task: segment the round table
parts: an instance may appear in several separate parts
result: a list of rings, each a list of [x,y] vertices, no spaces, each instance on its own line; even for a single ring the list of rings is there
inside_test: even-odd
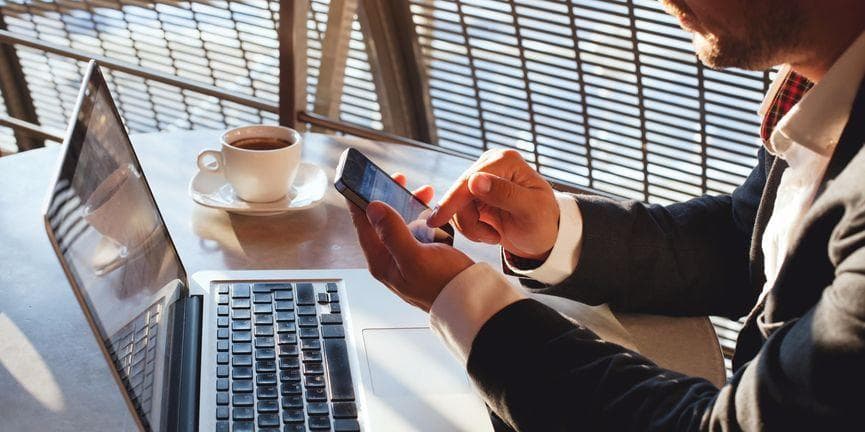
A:
[[[45,233],[42,216],[44,200],[57,166],[58,146],[0,158],[0,422],[4,430],[133,430],[135,426],[65,277]],[[270,217],[241,216],[199,206],[188,197],[188,185],[197,170],[195,160],[199,150],[218,147],[219,130],[203,130],[156,133],[132,136],[133,144],[170,234],[188,275],[203,270],[353,268],[366,267],[344,200],[334,189],[329,188],[324,202],[311,209]],[[303,160],[322,166],[332,182],[339,154],[348,146],[357,147],[386,170],[406,173],[411,187],[429,183],[442,193],[473,161],[419,148],[309,133],[304,139]],[[458,235],[455,245],[476,259],[500,265],[498,247],[475,244]]]

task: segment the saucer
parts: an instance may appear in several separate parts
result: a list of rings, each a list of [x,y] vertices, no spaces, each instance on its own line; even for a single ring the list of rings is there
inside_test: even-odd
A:
[[[296,177],[288,195],[277,201],[262,203],[247,202],[237,197],[233,188],[222,174],[199,170],[189,184],[189,193],[195,202],[204,206],[242,215],[269,216],[310,208],[323,200],[328,184],[328,178],[324,171],[316,165],[309,163],[301,162]]]

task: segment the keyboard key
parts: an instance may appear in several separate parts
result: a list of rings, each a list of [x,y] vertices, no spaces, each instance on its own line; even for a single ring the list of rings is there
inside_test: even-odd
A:
[[[232,335],[232,341],[235,342],[250,342],[252,337],[252,333],[249,331],[235,331]]]
[[[309,419],[309,425],[310,429],[317,430],[326,429],[330,429],[330,421],[328,417],[324,416],[311,416]]]
[[[272,337],[256,337],[255,340],[255,347],[258,348],[272,348],[274,345],[274,338]]]
[[[336,283],[332,282],[328,282],[326,285],[326,289],[328,293],[334,293],[338,291],[338,287]]]
[[[304,364],[304,375],[322,375],[324,372],[324,367],[322,363],[318,362],[309,362]]]
[[[240,320],[247,320],[251,319],[251,313],[249,309],[232,309],[232,313],[231,315],[233,319]]]
[[[249,309],[250,307],[250,299],[246,298],[247,299],[233,299],[232,302],[232,308],[235,309]]]
[[[357,405],[353,402],[333,402],[332,406],[333,408],[333,417],[337,419],[348,418],[357,418]]]
[[[231,326],[232,330],[237,331],[247,331],[251,330],[251,321],[249,320],[236,320],[232,322]]]
[[[344,328],[340,325],[322,325],[321,328],[321,333],[323,338],[345,338]]]
[[[288,290],[278,290],[273,292],[273,296],[274,300],[293,300],[293,295],[292,291]]]
[[[298,306],[296,310],[297,315],[300,316],[312,316],[316,315],[316,308],[313,304],[312,306]]]
[[[236,421],[243,420],[252,420],[254,417],[254,410],[250,407],[236,407],[233,411],[232,419]]]
[[[272,301],[272,297],[270,293],[269,292],[267,293],[257,293],[253,294],[253,303],[263,303],[270,304]]]
[[[252,285],[252,292],[255,293],[270,293],[272,290],[275,284],[265,283],[256,283]]]
[[[322,362],[322,354],[320,350],[309,350],[307,351],[303,351],[302,356],[304,362]]]
[[[254,315],[254,323],[257,325],[272,325],[273,323],[273,319],[272,315],[264,314],[256,314],[258,315]]]
[[[258,427],[271,427],[280,425],[280,420],[278,414],[260,414],[258,417]]]
[[[243,394],[237,394],[233,395],[232,402],[234,407],[241,406],[252,406],[254,403],[254,396],[250,393]]]
[[[315,316],[299,316],[297,320],[297,322],[298,326],[303,327],[316,327],[319,325]]]
[[[229,360],[229,356],[228,352],[218,352],[217,355],[217,364],[228,364]]]
[[[223,379],[217,379],[217,383],[216,387],[217,391],[227,391],[229,388],[229,380],[225,378],[221,378]]]
[[[329,298],[327,293],[318,293],[317,296],[317,303],[321,304],[325,304],[329,302]]]
[[[360,432],[360,425],[356,419],[335,419],[333,422],[333,430],[336,432]]]
[[[298,283],[296,286],[296,300],[298,305],[314,305],[315,301],[315,293],[313,285],[310,283]]]
[[[309,376],[305,376],[304,381],[304,386],[308,389],[314,387],[324,387],[325,383],[323,375],[311,375]]]
[[[217,377],[220,378],[227,378],[229,374],[229,369],[228,365],[218,365],[217,368]]]
[[[232,345],[232,354],[252,354],[252,343],[236,343]]]
[[[284,427],[283,432],[306,432],[306,428],[304,423],[289,423],[284,425]]]
[[[322,324],[340,324],[342,323],[342,319],[340,314],[323,314],[320,316],[320,320]]]
[[[219,328],[228,327],[229,323],[229,318],[226,316],[221,316],[217,318],[217,325]]]
[[[280,356],[296,356],[300,353],[298,346],[295,344],[280,344],[279,347],[280,352]]]
[[[307,406],[307,413],[310,415],[325,415],[329,414],[329,408],[327,403],[316,402],[314,403],[309,403]]]
[[[333,401],[341,401],[354,400],[355,397],[349,365],[347,345],[345,339],[324,339],[324,353],[326,358],[327,366],[328,382],[329,392]]]
[[[288,321],[294,321],[294,313],[290,311],[278,311],[274,314],[276,315],[276,320],[277,322]]]
[[[229,347],[229,341],[227,340],[218,340],[217,343],[217,351],[228,351]]]
[[[232,370],[232,377],[234,380],[241,379],[251,379],[253,376],[253,371],[251,367],[233,367]]]
[[[317,339],[301,339],[301,350],[321,350],[321,342]],[[331,340],[337,340],[335,339],[328,339]]]
[[[279,359],[279,369],[299,368],[299,359],[296,357],[283,357]]]
[[[296,338],[298,337],[294,334],[288,333],[281,333],[277,335],[276,343],[281,344],[296,344],[298,339]]]
[[[250,298],[250,285],[243,283],[236,283],[231,285],[231,294],[232,298]]]
[[[232,366],[252,366],[252,355],[236,355],[232,357]]]
[[[330,294],[329,295],[329,299],[331,303],[339,303],[339,295],[336,293],[332,293]]]
[[[339,303],[331,303],[330,305],[331,313],[337,314],[341,313],[341,308]]]
[[[305,414],[303,410],[299,409],[289,409],[282,412],[283,416],[283,420],[288,423],[291,422],[301,422],[305,421]]]
[[[229,296],[227,295],[217,295],[217,304],[222,305],[227,305],[229,302]]]
[[[276,372],[276,362],[272,360],[262,360],[260,361],[256,361],[256,372]]]
[[[279,372],[280,381],[283,382],[288,381],[292,381],[296,382],[300,380],[301,375],[299,369],[286,369]]]
[[[264,400],[258,402],[257,407],[257,411],[266,413],[275,412],[279,412],[279,403],[274,400]]]
[[[275,359],[276,355],[275,354],[275,350],[272,348],[264,348],[260,349],[255,349],[255,356],[256,360],[264,360]]]
[[[256,375],[255,379],[257,385],[275,385],[277,382],[277,377],[276,373],[261,373]]]
[[[235,393],[251,393],[253,390],[253,383],[251,379],[245,379],[243,380],[234,380],[232,383],[232,391]]]
[[[271,314],[273,311],[272,305],[269,303],[265,304],[254,304],[253,307],[253,313],[258,314]]]
[[[232,426],[232,432],[254,432],[254,423],[251,421],[242,421],[238,422],[234,422]]]
[[[263,386],[257,388],[257,397],[260,399],[277,399],[278,395],[278,391],[276,386]]]
[[[229,394],[226,392],[218,392],[217,395],[217,405],[227,405],[229,402]]]
[[[300,329],[299,334],[301,338],[313,338],[318,339],[319,335],[319,331],[317,327],[305,327]]]
[[[217,421],[216,424],[216,432],[230,432],[229,426],[229,422],[227,421]]]
[[[229,307],[227,306],[217,306],[217,315],[220,316],[227,316],[229,313]]]
[[[255,336],[273,336],[274,332],[273,331],[273,327],[269,325],[257,325],[255,328]]]
[[[228,294],[229,290],[229,288],[227,284],[217,284],[216,287],[218,294]]]
[[[302,392],[302,387],[300,383],[292,382],[285,382],[281,384],[281,392],[283,396],[294,395],[300,395]]]
[[[291,333],[296,332],[296,326],[294,322],[277,322],[277,332],[280,333]]]
[[[218,406],[216,412],[216,416],[217,420],[228,420],[229,418],[229,407],[227,406]]]
[[[294,310],[295,306],[293,301],[288,300],[281,300],[275,302],[275,307],[273,308],[277,311],[290,311]]]
[[[282,398],[282,409],[290,409],[303,408],[304,404],[303,400],[301,396],[287,396]]]
[[[327,401],[327,396],[326,391],[324,387],[318,388],[307,388],[306,395],[306,400],[311,402],[316,401]]]

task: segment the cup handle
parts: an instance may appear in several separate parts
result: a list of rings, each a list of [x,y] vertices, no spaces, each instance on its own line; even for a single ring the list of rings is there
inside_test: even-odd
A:
[[[203,150],[197,157],[197,165],[200,170],[214,173],[218,173],[222,171],[224,164],[222,154],[220,151],[212,150]],[[211,157],[215,163],[208,163],[208,157]]]

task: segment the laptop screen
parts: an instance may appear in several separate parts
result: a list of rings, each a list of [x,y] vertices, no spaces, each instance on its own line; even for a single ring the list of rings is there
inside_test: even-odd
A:
[[[149,430],[163,430],[167,387],[166,379],[168,367],[167,357],[172,335],[171,310],[172,303],[185,294],[182,283],[185,279],[184,271],[157,208],[103,77],[93,62],[79,97],[80,105],[68,133],[65,152],[58,177],[48,202],[46,219],[60,257],[96,333],[103,343],[139,417]]]

